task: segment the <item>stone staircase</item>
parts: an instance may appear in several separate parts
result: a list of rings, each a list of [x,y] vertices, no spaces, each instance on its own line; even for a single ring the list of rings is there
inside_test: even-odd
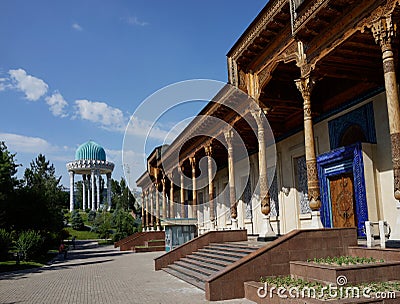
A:
[[[170,274],[183,280],[205,291],[205,282],[209,277],[260,248],[263,245],[255,242],[233,242],[229,243],[212,243],[186,256],[162,269]]]

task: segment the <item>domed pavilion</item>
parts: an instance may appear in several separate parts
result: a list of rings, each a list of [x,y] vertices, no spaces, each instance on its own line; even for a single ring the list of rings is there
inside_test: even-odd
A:
[[[100,145],[91,140],[79,146],[75,154],[75,160],[66,164],[66,166],[70,176],[70,211],[74,211],[75,191],[74,193],[75,174],[82,175],[83,183],[82,182],[83,189],[82,206],[84,210],[88,208],[94,210],[99,210],[101,202],[100,199],[101,175],[106,175],[107,179],[107,200],[108,210],[111,206],[111,176],[115,164],[106,160],[106,154],[104,148]]]

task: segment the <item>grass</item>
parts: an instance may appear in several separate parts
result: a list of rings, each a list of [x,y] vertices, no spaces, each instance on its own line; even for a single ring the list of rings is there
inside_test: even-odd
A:
[[[58,253],[58,251],[56,250],[49,250],[49,252],[44,256],[40,257],[33,261],[20,261],[20,264],[17,265],[15,260],[0,261],[0,273],[2,272],[6,272],[20,270],[35,268],[41,267],[49,261],[53,259]]]
[[[94,239],[98,239],[99,237],[97,233],[90,231],[81,231],[75,230],[71,227],[66,227],[65,229],[69,232],[70,236],[75,236],[77,240],[83,240]]]
[[[15,260],[10,260],[6,261],[1,261],[0,264],[0,272],[5,272],[19,270],[34,268],[41,267],[45,264],[33,261],[21,261],[19,265],[17,265]]]
[[[101,246],[112,245],[115,243],[111,240],[100,240],[99,242],[98,240],[98,245]]]

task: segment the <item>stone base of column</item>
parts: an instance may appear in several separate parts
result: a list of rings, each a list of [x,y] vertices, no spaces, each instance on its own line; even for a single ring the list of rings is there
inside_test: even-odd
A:
[[[311,224],[311,229],[320,229],[324,228],[324,227],[322,223],[320,215],[320,211],[312,211]]]
[[[400,202],[397,202],[396,211],[396,223],[392,229],[393,229],[389,239],[386,243],[386,247],[389,248],[400,248]]]
[[[238,220],[236,219],[231,219],[231,225],[232,223],[231,230],[238,230]]]
[[[265,242],[268,241],[272,241],[278,238],[278,237],[274,231],[270,222],[270,215],[263,215],[263,227],[257,239],[257,241],[261,241]]]

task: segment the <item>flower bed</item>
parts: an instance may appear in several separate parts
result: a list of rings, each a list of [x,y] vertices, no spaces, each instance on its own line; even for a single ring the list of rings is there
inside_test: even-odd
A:
[[[300,261],[294,261],[290,262],[290,272],[294,278],[296,278],[328,284],[337,284],[337,277],[346,277],[346,283],[355,284],[365,282],[383,282],[393,280],[400,280],[400,262],[387,262],[380,260],[379,261],[368,258],[360,258],[338,257],[340,258],[321,259],[314,261],[308,261],[304,262]]]

